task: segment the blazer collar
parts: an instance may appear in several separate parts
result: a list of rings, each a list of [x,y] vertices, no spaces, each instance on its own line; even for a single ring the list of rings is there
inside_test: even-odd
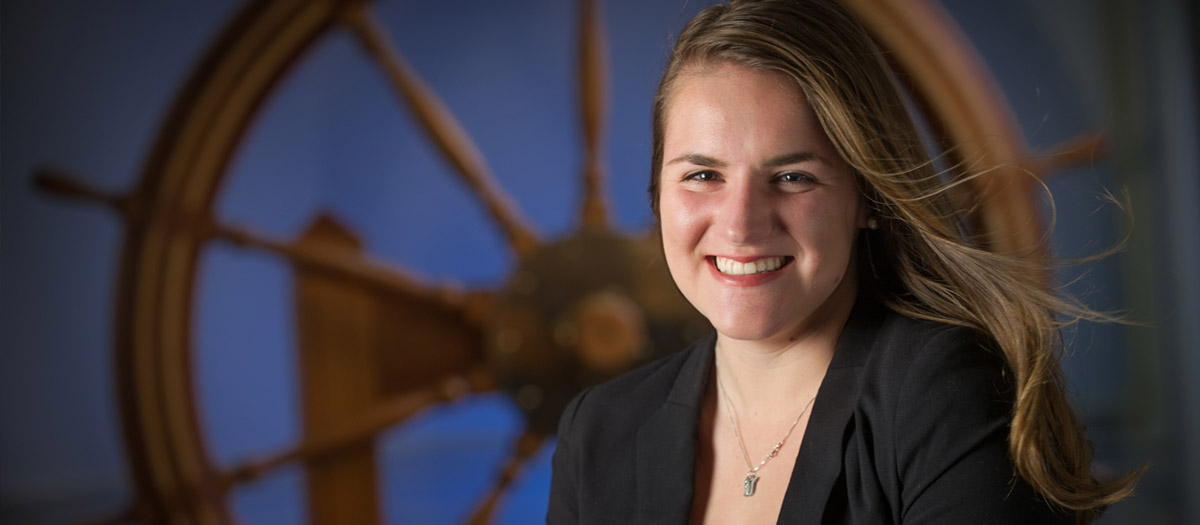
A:
[[[689,519],[693,494],[695,459],[697,451],[697,430],[701,398],[706,388],[711,367],[716,336],[714,332],[707,337],[694,343],[685,350],[688,354],[666,401],[646,422],[638,431],[636,459],[637,463],[638,515],[644,523],[683,523]]]
[[[818,393],[784,499],[779,518],[779,523],[823,523],[822,516],[835,484],[842,474],[845,443],[843,438],[859,396],[861,370],[870,354],[886,312],[884,308],[872,299],[860,295],[840,336],[835,353]]]

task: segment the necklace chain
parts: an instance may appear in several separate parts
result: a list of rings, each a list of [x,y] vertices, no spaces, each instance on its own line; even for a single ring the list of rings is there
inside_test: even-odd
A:
[[[753,466],[749,458],[748,453],[740,435],[739,426],[729,398],[720,378],[719,366],[717,369],[717,378],[718,388],[726,406],[727,413],[731,427],[747,468],[747,475],[744,485],[744,496],[750,496],[754,494],[757,481],[757,472],[768,462],[776,456],[797,425],[799,420],[808,411],[815,399],[815,395],[811,397],[793,421],[785,434],[757,466]]]

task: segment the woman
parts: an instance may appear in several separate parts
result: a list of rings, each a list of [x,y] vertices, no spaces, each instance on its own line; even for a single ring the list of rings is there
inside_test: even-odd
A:
[[[1105,486],[1090,478],[1090,447],[1063,394],[1054,312],[1088,313],[1050,294],[1027,261],[990,254],[967,241],[879,53],[860,26],[832,0],[767,0],[709,7],[691,20],[679,37],[655,97],[651,194],[671,275],[684,295],[713,325],[716,333],[678,354],[581,393],[562,414],[547,521],[602,523],[863,523],[1088,522],[1105,506],[1130,494],[1137,474]]]

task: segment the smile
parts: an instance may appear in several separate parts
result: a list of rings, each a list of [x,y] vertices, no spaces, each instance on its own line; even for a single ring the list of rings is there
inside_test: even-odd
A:
[[[730,275],[748,275],[771,272],[778,270],[787,262],[787,258],[779,256],[771,257],[766,257],[755,260],[745,262],[741,262],[718,256],[714,256],[714,263],[718,271],[723,274]]]

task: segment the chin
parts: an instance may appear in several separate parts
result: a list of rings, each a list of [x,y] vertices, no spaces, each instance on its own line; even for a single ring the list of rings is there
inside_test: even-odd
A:
[[[761,341],[770,339],[781,333],[784,328],[780,323],[763,322],[767,320],[752,316],[749,322],[744,318],[735,319],[713,316],[708,319],[717,332],[723,337],[743,341]]]

